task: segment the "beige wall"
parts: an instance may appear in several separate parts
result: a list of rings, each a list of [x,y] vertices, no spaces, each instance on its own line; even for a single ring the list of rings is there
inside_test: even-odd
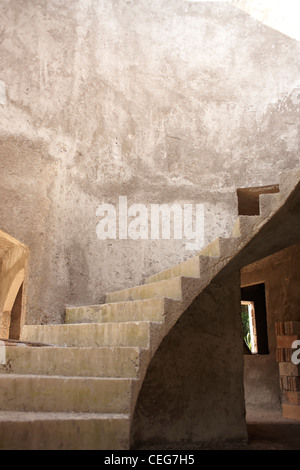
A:
[[[241,279],[242,286],[265,282],[267,318],[269,349],[269,355],[250,356],[248,355],[244,356],[245,366],[245,395],[247,407],[261,407],[269,409],[280,409],[280,394],[278,365],[276,362],[276,344],[275,323],[281,321],[300,320],[300,244],[298,244],[279,252],[274,255],[264,259],[247,267],[242,270]]]
[[[182,0],[127,1],[119,0],[93,0],[64,2],[60,0],[3,0],[0,6],[1,27],[0,38],[0,199],[0,228],[29,246],[31,254],[27,322],[62,322],[65,305],[93,304],[104,300],[104,293],[138,284],[144,278],[191,256],[180,241],[98,240],[96,236],[96,208],[101,202],[117,203],[119,195],[127,195],[129,203],[203,203],[205,207],[205,242],[229,233],[237,215],[235,191],[237,187],[276,184],[279,171],[299,165],[297,120],[299,116],[299,45],[297,41],[257,21],[239,9],[223,2],[191,4]]]

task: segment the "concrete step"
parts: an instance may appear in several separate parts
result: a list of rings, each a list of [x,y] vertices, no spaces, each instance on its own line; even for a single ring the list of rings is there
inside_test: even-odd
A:
[[[65,412],[84,412],[107,413],[118,413],[125,414],[129,413],[132,384],[133,379],[117,378],[64,377],[56,376],[24,375],[6,374],[8,375],[0,375],[0,409],[12,411],[42,411]]]
[[[280,208],[282,195],[279,193],[272,193],[268,194],[261,194],[259,197],[260,215],[263,217],[269,217],[271,216]]]
[[[80,347],[136,347],[147,348],[149,345],[149,322],[126,322],[122,323],[92,323],[70,324],[34,325],[26,325],[22,328],[21,341],[35,341],[59,346]]]
[[[109,304],[85,306],[81,307],[70,307],[66,308],[65,319],[65,324],[76,323],[90,323],[121,322],[151,321],[162,322],[164,318],[165,308],[165,303],[163,298],[155,298],[153,299],[148,299],[114,303]]]
[[[175,278],[164,280],[126,289],[119,291],[114,292],[107,294],[106,299],[107,303],[117,302],[121,302],[141,299],[160,298],[170,298],[174,300],[181,300],[182,296],[182,277],[175,277]]]
[[[232,231],[232,237],[236,238],[241,237],[245,239],[250,239],[253,235],[255,232],[256,227],[257,227],[262,223],[263,223],[264,218],[259,215],[251,216],[245,216],[243,215],[238,217]]]
[[[182,276],[200,278],[200,260],[198,255],[196,256],[168,269],[165,270],[146,278],[144,282],[145,284],[149,284],[166,280]]]
[[[5,349],[5,359],[0,366],[0,374],[15,373],[13,374],[49,375],[95,377],[110,377],[131,378],[138,377],[142,359],[147,352],[145,349],[136,348],[120,347],[79,348],[73,347],[26,347],[24,348],[11,346]]]
[[[171,268],[153,275],[145,279],[145,285],[153,282],[157,282],[181,276],[187,277],[200,278],[203,265],[207,270],[209,263],[206,259],[204,264],[202,261],[205,258],[218,258],[221,256],[229,256],[234,248],[235,240],[231,238],[218,237],[200,251],[199,254]]]
[[[300,168],[294,168],[296,169],[287,170],[283,172],[279,175],[279,184],[280,192],[282,195],[283,199],[287,199],[286,198],[300,182]]]
[[[128,415],[120,414],[74,413],[32,412],[0,411],[0,450],[128,450],[129,446],[129,437],[130,421]]]
[[[220,255],[220,242],[219,237],[205,247],[195,256],[172,267],[168,269],[164,270],[145,279],[145,284],[156,282],[182,276],[187,277],[192,277],[199,278],[201,274],[200,263],[200,256],[207,256],[216,257]]]

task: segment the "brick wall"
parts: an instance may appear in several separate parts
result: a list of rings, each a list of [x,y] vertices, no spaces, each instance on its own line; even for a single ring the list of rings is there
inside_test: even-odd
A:
[[[300,420],[300,352],[297,353],[297,349],[300,351],[300,322],[292,321],[275,323],[277,344],[276,357],[279,367],[280,381],[282,412],[282,417]],[[295,341],[299,341],[299,343],[294,343]]]

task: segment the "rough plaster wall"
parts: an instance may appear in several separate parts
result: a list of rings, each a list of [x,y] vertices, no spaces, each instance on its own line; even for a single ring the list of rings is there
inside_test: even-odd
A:
[[[140,283],[144,277],[193,255],[184,249],[182,241],[99,241],[96,236],[96,208],[102,202],[118,203],[118,195],[127,195],[129,203],[205,203],[205,242],[229,232],[237,214],[235,187],[275,183],[279,171],[298,165],[299,69],[299,43],[259,23],[244,12],[224,3],[189,4],[181,0],[130,1],[116,0],[91,0],[66,2],[62,0],[2,0],[0,7],[1,22],[0,41],[0,114],[1,228],[28,245],[32,251],[28,303],[28,322],[61,322],[65,304],[96,303],[103,300],[104,293]]]
[[[300,254],[300,245],[298,244],[279,252],[274,255],[257,262],[243,269],[241,276],[241,286],[265,282],[269,352],[269,355],[249,356],[244,356],[245,364],[245,397],[247,407],[271,409],[280,409],[280,399],[279,374],[278,365],[276,361],[276,345],[275,322],[284,321],[300,321],[299,307],[300,295],[299,287],[300,279],[300,270],[299,266]]]

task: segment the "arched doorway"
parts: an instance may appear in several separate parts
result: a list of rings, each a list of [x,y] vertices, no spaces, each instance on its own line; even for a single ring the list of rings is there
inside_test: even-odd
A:
[[[0,231],[0,339],[19,339],[22,325],[25,321],[25,296],[27,277],[27,271],[29,252],[27,247],[4,232]]]
[[[24,277],[24,269],[21,269],[16,275],[12,282],[5,301],[1,318],[0,329],[0,337],[7,339],[19,339],[20,335],[22,312]]]

